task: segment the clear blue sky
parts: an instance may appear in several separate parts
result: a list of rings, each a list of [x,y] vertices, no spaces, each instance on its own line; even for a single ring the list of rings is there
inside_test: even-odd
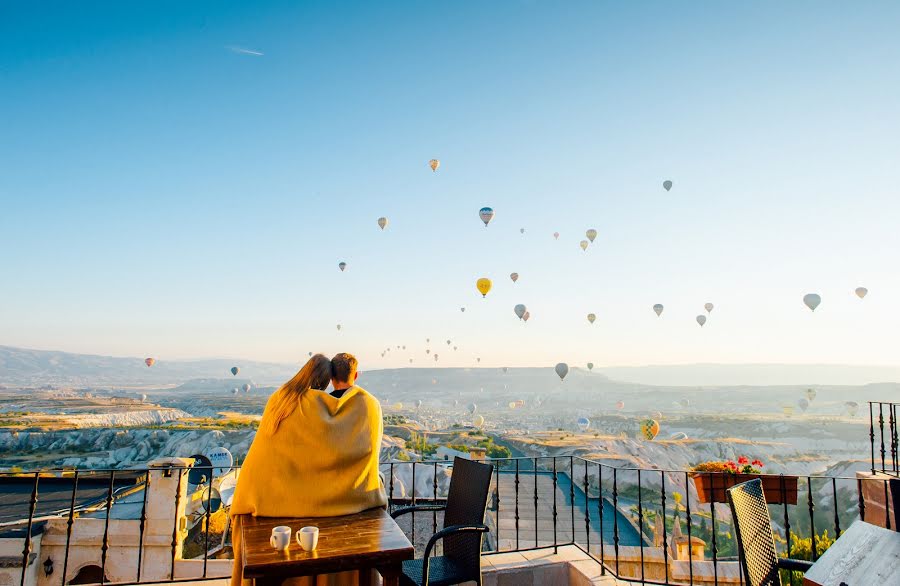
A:
[[[705,362],[799,362],[897,364],[900,228],[900,36],[900,4],[893,2],[252,2],[6,2],[0,3],[0,284],[0,344],[165,359],[220,356],[299,362],[311,350],[356,352],[367,367],[435,364],[424,351],[428,337],[445,365],[522,365],[558,363],[612,365]],[[495,279],[494,291],[483,301],[473,286],[480,275]],[[717,305],[704,329],[693,322],[707,300]],[[825,300],[813,315],[800,302],[812,290]],[[600,234],[586,254],[577,245],[590,226]],[[515,303],[527,304],[533,319],[524,325],[512,313]],[[498,214],[486,230],[476,215],[484,204]],[[859,284],[871,289],[864,302],[852,295]],[[443,161],[437,174],[426,167],[432,156]],[[384,233],[375,224],[383,214],[392,222]],[[655,302],[667,306],[659,320],[650,309]],[[407,345],[381,359],[381,349]]]

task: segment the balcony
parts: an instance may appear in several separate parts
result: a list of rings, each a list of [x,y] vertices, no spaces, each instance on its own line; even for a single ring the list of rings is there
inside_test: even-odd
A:
[[[689,471],[616,467],[574,456],[497,459],[485,523],[490,527],[483,551],[484,584],[610,584],[631,582],[699,585],[742,584],[729,506],[702,501]],[[49,471],[0,474],[0,583],[44,586],[93,583],[136,584],[174,582],[224,583],[231,573],[230,542],[225,512],[239,470],[238,466],[217,477],[211,469],[191,469],[192,460],[173,458],[156,460],[141,470]],[[769,476],[777,485],[796,479],[797,496],[769,506],[779,555],[815,560],[856,518],[896,530],[898,484],[897,404],[870,404],[871,472],[851,477]],[[449,461],[387,462],[381,466],[391,506],[444,502],[453,470]],[[402,516],[398,521],[421,555],[427,540],[442,523],[441,512]],[[799,583],[799,575],[785,575],[786,583]]]

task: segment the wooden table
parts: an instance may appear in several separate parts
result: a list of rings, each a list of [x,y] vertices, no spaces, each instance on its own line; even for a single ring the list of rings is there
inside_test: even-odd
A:
[[[892,531],[861,521],[856,521],[838,539],[814,564],[812,568],[805,574],[803,581],[804,586],[863,586],[900,584],[900,533]]]
[[[325,518],[281,518],[242,516],[241,531],[244,579],[255,579],[258,585],[280,585],[285,579],[354,570],[360,570],[360,585],[365,586],[374,567],[381,575],[385,586],[398,586],[402,561],[414,558],[414,548],[394,520],[381,507],[353,515]],[[302,527],[311,525],[319,527],[318,547],[312,552],[304,552],[293,537],[288,551],[280,552],[271,547],[269,542],[272,529],[280,525],[290,526],[294,534]]]

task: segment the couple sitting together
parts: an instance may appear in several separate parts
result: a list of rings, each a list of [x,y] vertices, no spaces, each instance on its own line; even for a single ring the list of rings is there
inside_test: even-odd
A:
[[[240,586],[242,573],[239,514],[269,517],[327,517],[354,514],[370,508],[387,506],[387,497],[379,475],[379,456],[383,430],[382,412],[379,402],[356,384],[358,361],[352,354],[340,353],[331,360],[320,354],[314,355],[295,376],[275,392],[267,402],[258,431],[242,466],[230,511],[234,520],[232,538],[235,557],[232,586]],[[356,577],[340,576],[341,584]],[[330,382],[334,389],[330,394],[326,390]]]

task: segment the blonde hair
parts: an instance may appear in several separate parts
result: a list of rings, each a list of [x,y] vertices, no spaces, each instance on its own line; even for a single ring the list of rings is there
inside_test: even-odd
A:
[[[322,354],[316,354],[288,381],[282,385],[279,389],[271,398],[260,426],[260,431],[272,435],[276,432],[281,422],[293,413],[299,404],[300,399],[304,393],[310,389],[326,390],[331,378],[331,361]]]

